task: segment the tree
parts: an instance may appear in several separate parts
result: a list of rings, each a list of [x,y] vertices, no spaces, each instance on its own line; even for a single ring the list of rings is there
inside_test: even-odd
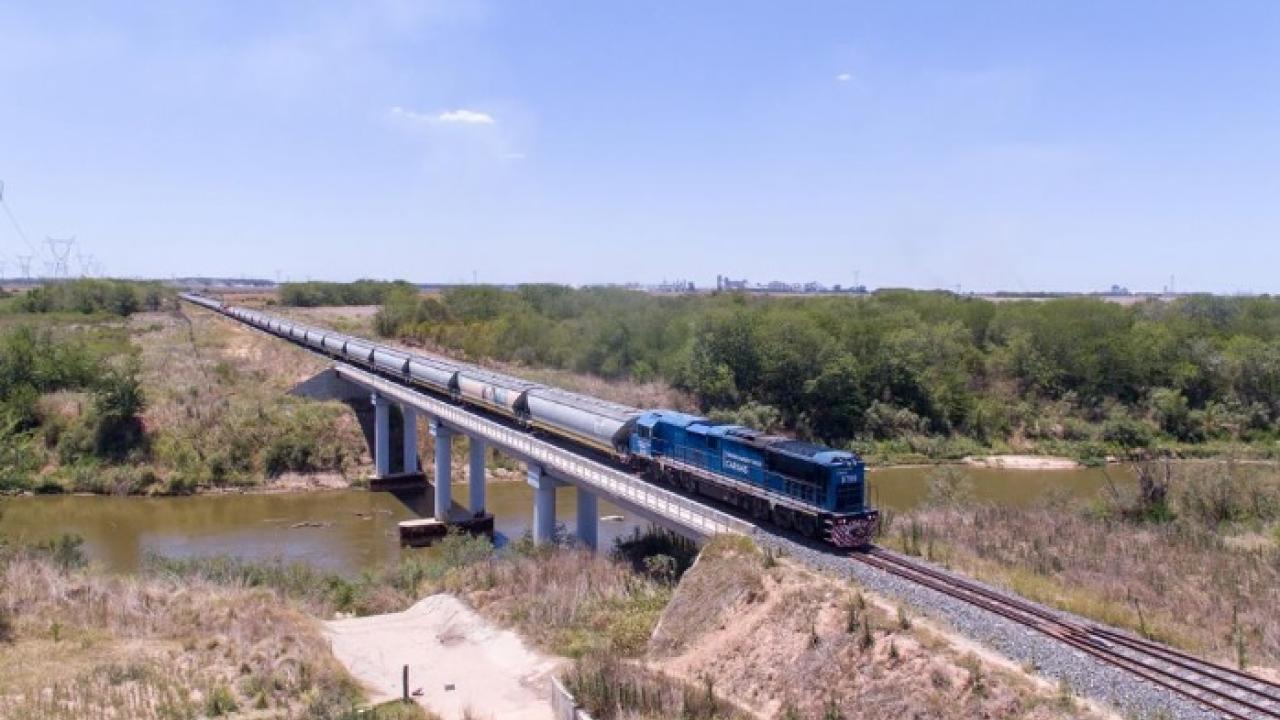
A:
[[[805,385],[805,395],[810,429],[815,436],[829,442],[851,439],[862,429],[864,418],[869,402],[864,386],[864,373],[850,354],[840,351],[834,351],[823,358],[821,371]]]

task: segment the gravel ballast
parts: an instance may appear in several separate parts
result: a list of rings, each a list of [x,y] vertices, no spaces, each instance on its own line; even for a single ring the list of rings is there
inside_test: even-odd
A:
[[[851,580],[872,591],[901,601],[921,614],[943,623],[959,633],[984,645],[1055,683],[1064,684],[1072,693],[1110,705],[1128,718],[1175,718],[1191,720],[1215,720],[1218,715],[1168,690],[1128,672],[1102,662],[1036,631],[968,603],[835,553],[811,547],[765,529],[759,529],[756,538],[758,542],[828,574]],[[1089,625],[1092,621],[1049,608],[1044,609],[1071,621]],[[1007,595],[1007,591],[971,580],[978,584]]]

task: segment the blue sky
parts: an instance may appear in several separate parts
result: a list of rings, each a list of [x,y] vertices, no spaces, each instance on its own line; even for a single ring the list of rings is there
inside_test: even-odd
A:
[[[717,276],[851,283],[973,289],[1102,289],[1113,283],[1157,291],[1175,274],[1178,290],[1280,292],[1280,2],[631,2],[189,2],[49,2],[0,4],[0,170],[6,201],[32,240],[74,234],[109,274],[157,276],[198,274],[327,279],[403,277],[421,281],[655,281],[682,276],[709,285]],[[27,251],[6,218],[0,218],[0,255],[13,275],[13,257]]]

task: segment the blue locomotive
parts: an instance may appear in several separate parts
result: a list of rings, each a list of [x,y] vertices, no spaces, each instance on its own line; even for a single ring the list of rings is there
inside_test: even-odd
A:
[[[866,504],[865,464],[854,454],[784,437],[772,436],[746,427],[713,423],[707,419],[678,412],[658,410],[646,412],[637,418],[630,440],[630,453],[648,463],[648,470],[655,479],[676,485],[686,491],[706,495],[734,505],[760,520],[844,547],[862,546],[872,540],[879,514]]]
[[[535,383],[450,359],[407,352],[324,328],[313,327],[192,294],[182,294],[182,298],[313,350],[489,413],[505,416],[526,429],[543,432],[610,454],[621,463],[644,471],[650,479],[735,505],[755,518],[842,547],[858,547],[872,541],[879,514],[867,504],[864,463],[853,454],[668,410],[642,410]]]

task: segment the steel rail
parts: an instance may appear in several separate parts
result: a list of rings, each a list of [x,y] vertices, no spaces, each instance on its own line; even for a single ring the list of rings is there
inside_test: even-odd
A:
[[[1206,707],[1238,720],[1256,720],[1255,712],[1266,718],[1280,718],[1280,709],[1264,706],[1205,684],[1202,679],[1187,678],[1169,670],[1153,666],[1140,659],[1107,648],[1103,641],[1090,636],[1090,628],[1072,623],[1030,604],[886,552],[878,547],[864,553],[855,553],[851,556],[871,566],[976,606],[1053,638],[1101,661],[1120,668],[1163,687]],[[1214,682],[1226,682],[1221,678],[1195,669],[1189,670]],[[1265,703],[1272,703],[1271,695],[1237,685],[1248,692],[1266,697]],[[1170,662],[1157,656],[1157,661]],[[1246,675],[1250,679],[1266,682]],[[1199,660],[1200,664],[1213,665]],[[1237,707],[1227,707],[1223,702]]]

